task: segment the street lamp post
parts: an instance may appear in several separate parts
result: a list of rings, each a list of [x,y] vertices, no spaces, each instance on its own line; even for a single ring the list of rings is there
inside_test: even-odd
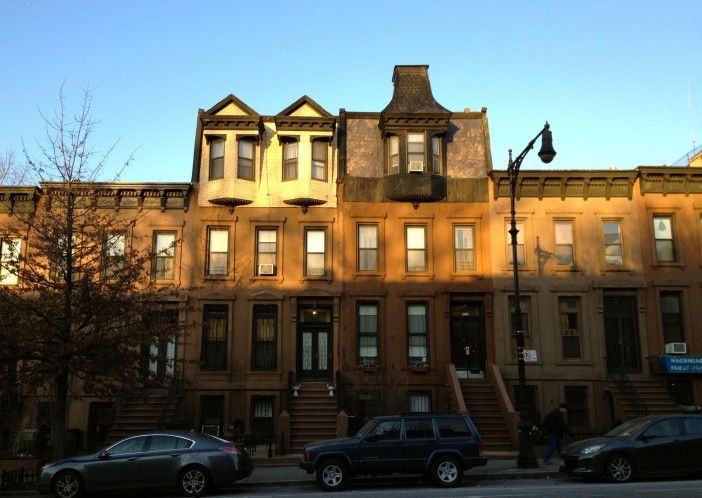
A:
[[[529,435],[533,423],[525,409],[525,402],[527,395],[524,355],[524,333],[519,290],[519,263],[517,251],[517,240],[516,213],[515,208],[517,179],[522,162],[538,138],[542,136],[542,145],[538,154],[543,163],[550,163],[557,154],[552,145],[552,134],[550,130],[550,126],[547,121],[542,130],[534,137],[520,154],[513,161],[511,148],[509,152],[508,172],[510,187],[510,228],[514,285],[514,305],[513,324],[516,337],[517,349],[519,394],[518,407],[520,417],[519,426],[519,451],[517,461],[518,468],[537,468],[538,464]]]

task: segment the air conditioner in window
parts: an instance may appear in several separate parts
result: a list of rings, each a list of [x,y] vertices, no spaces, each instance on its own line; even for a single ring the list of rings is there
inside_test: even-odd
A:
[[[267,263],[269,264],[259,264],[258,267],[258,274],[261,275],[274,275],[274,264],[273,264]]]
[[[408,166],[408,171],[411,172],[423,172],[424,170],[424,162],[420,160],[410,160]]]
[[[666,354],[687,354],[687,348],[686,343],[682,342],[674,342],[665,344],[665,350]]]

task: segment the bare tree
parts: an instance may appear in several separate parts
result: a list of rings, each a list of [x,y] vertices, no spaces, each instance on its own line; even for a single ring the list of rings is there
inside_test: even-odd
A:
[[[21,185],[25,183],[29,183],[34,181],[30,178],[30,171],[25,167],[17,162],[14,149],[10,148],[4,153],[0,155],[0,185]]]
[[[46,131],[45,142],[38,143],[38,156],[34,157],[23,148],[30,173],[41,181],[31,210],[11,213],[2,229],[3,255],[0,275],[6,279],[0,290],[0,361],[17,362],[19,379],[24,389],[44,394],[51,402],[53,458],[64,456],[67,416],[71,401],[77,394],[109,395],[126,383],[134,383],[140,377],[141,347],[172,336],[178,326],[162,314],[165,296],[151,285],[148,250],[131,236],[140,215],[106,207],[99,201],[110,185],[97,182],[111,150],[99,156],[90,146],[95,124],[90,116],[91,96],[86,90],[77,114],[69,118],[62,91],[59,96],[59,107],[52,119],[42,115]]]

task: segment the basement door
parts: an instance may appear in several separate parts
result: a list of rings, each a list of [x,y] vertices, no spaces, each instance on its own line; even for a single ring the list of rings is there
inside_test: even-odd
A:
[[[451,357],[456,369],[459,378],[483,378],[486,366],[486,349],[485,328],[483,308],[483,303],[479,301],[472,301],[460,302],[451,302],[451,316],[450,320],[451,336]]]
[[[298,315],[297,362],[298,379],[308,381],[331,381],[333,372],[332,337],[331,309],[318,307],[300,308]]]

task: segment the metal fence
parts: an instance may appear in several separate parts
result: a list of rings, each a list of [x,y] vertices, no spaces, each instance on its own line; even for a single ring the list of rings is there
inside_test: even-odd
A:
[[[3,469],[0,473],[0,491],[7,491],[28,490],[36,488],[37,472],[22,467],[18,469],[9,471]]]

